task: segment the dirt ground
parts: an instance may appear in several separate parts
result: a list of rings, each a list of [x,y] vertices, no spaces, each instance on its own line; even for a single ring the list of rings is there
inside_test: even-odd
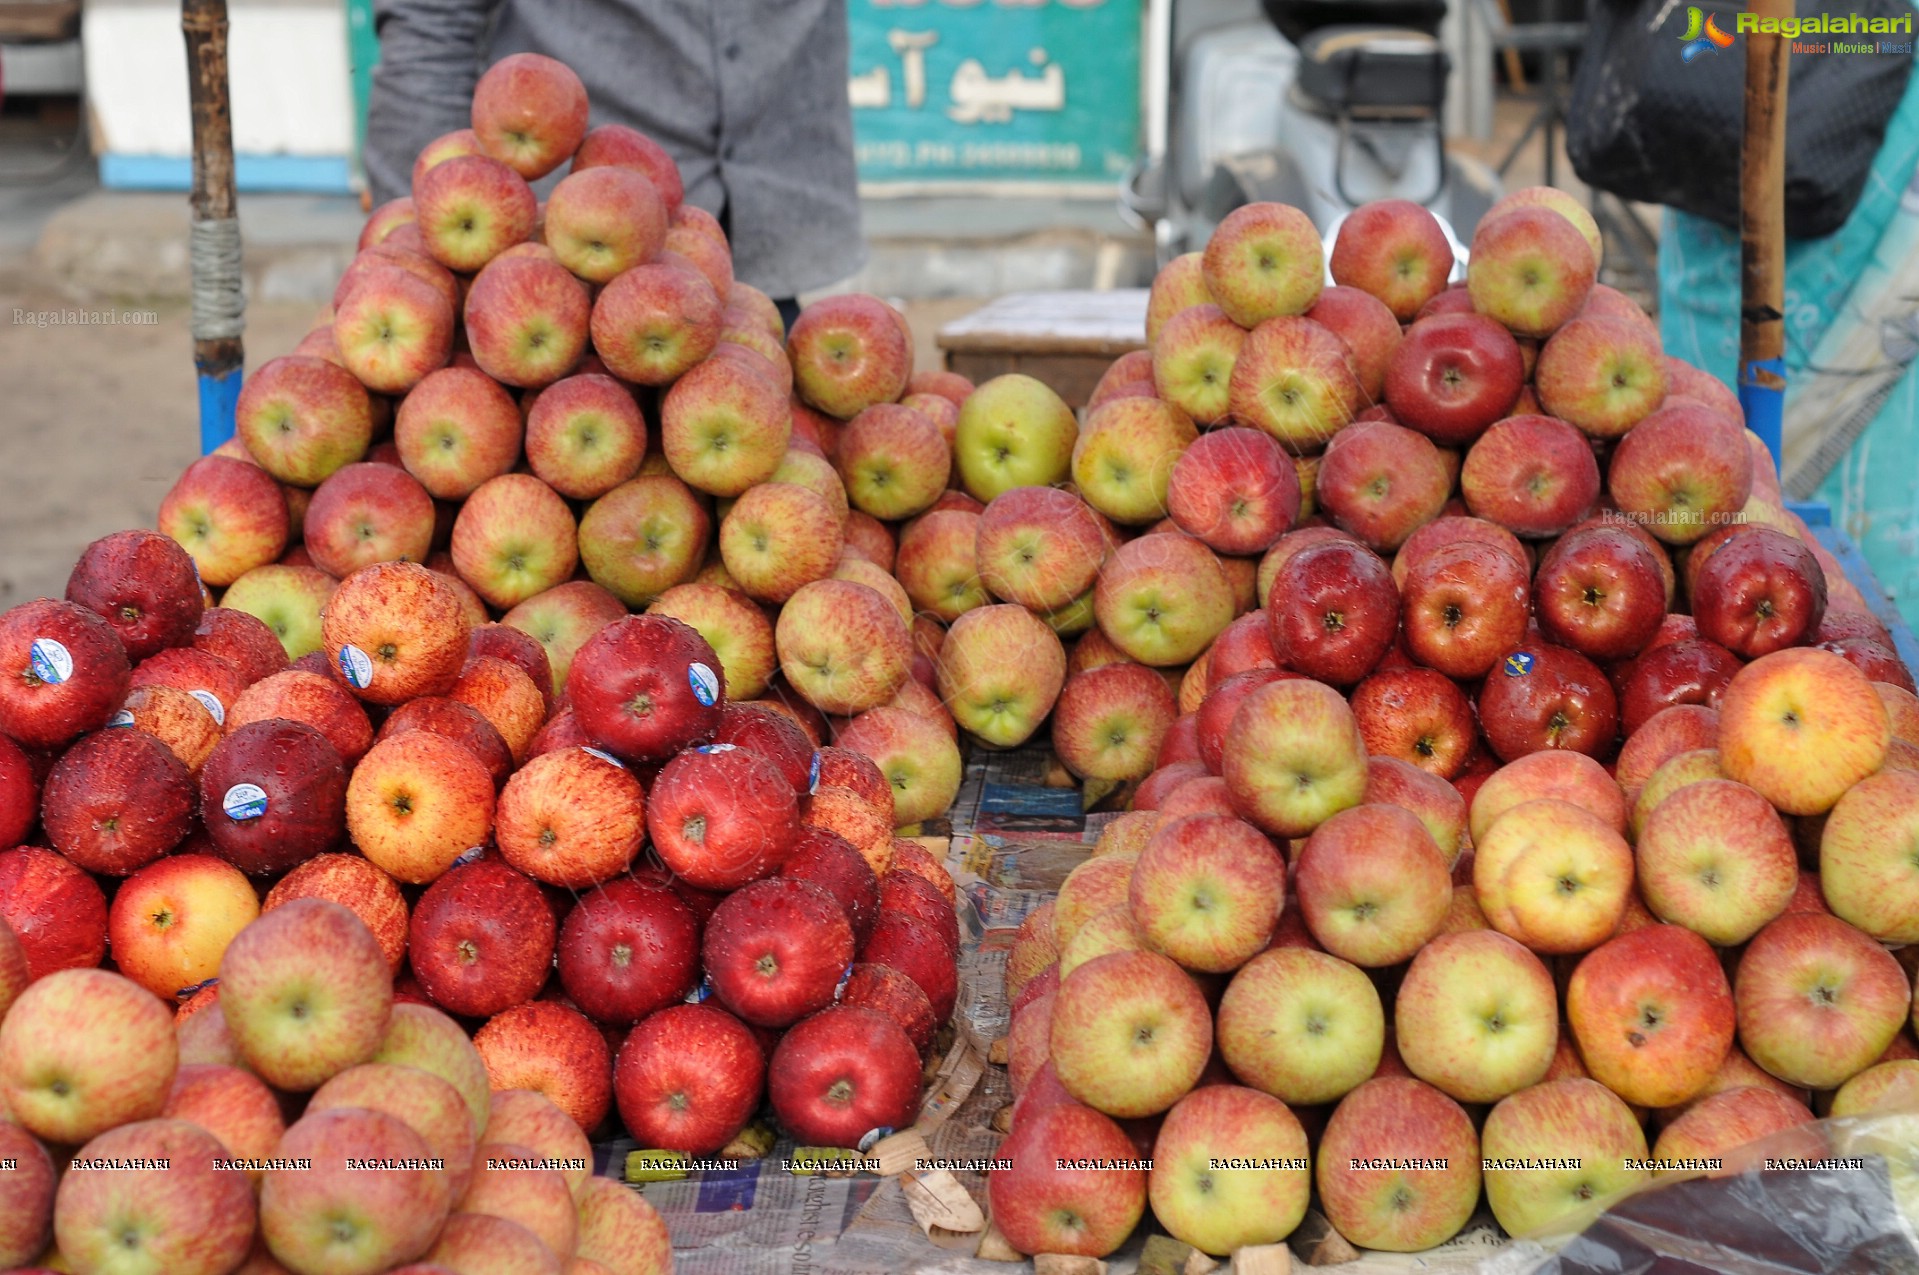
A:
[[[74,301],[17,276],[0,280],[0,609],[37,596],[60,596],[73,563],[86,543],[113,530],[153,525],[158,503],[176,476],[198,453],[196,384],[186,306]],[[251,365],[292,348],[313,317],[310,305],[266,304],[249,308],[246,339]],[[62,325],[35,316],[84,312],[93,316],[103,312],[153,314],[151,324]]]

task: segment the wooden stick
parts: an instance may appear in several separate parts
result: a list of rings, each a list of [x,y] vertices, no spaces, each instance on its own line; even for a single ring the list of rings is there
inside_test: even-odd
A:
[[[1745,35],[1745,126],[1741,157],[1741,275],[1742,285],[1740,395],[1749,426],[1767,444],[1776,467],[1782,456],[1781,423],[1785,388],[1783,306],[1785,238],[1784,196],[1789,50],[1788,42],[1776,34],[1750,32]],[[1761,18],[1789,19],[1794,13],[1792,0],[1752,0],[1749,11]]]
[[[187,49],[193,145],[191,215],[195,224],[232,223],[237,217],[227,51],[228,20],[225,0],[182,0],[182,28]],[[233,413],[244,356],[243,341],[237,331],[229,335],[195,336],[194,358],[200,377],[202,448],[209,451],[233,433]],[[229,297],[224,304],[238,308],[239,297]]]
[[[1517,50],[1509,47],[1503,50],[1503,62],[1508,75],[1510,86],[1517,92],[1525,92],[1527,85],[1522,60]],[[1510,28],[1513,21],[1510,0],[1497,0],[1497,7],[1506,25]]]

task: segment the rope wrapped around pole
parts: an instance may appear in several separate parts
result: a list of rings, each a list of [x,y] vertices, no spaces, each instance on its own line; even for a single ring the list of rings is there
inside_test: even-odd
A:
[[[228,20],[225,0],[182,0],[182,28],[186,44],[193,144],[190,247],[192,290],[191,326],[199,385],[201,449],[208,453],[232,437],[243,366],[244,297],[241,240],[237,216],[227,51]]]

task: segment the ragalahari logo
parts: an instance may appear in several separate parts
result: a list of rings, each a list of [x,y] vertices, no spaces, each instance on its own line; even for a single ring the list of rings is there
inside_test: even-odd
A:
[[[1716,14],[1707,14],[1699,6],[1689,6],[1686,29],[1680,37],[1684,45],[1681,54],[1683,62],[1689,64],[1702,53],[1715,51],[1729,47],[1734,43],[1734,37],[1720,29],[1716,23]]]

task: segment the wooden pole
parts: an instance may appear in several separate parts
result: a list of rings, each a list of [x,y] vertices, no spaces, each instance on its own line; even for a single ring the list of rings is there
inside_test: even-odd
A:
[[[1741,157],[1741,356],[1739,391],[1748,426],[1765,442],[1777,466],[1782,457],[1782,415],[1786,381],[1783,326],[1785,253],[1784,195],[1789,42],[1777,34],[1746,33],[1745,123]],[[1794,13],[1793,0],[1753,0],[1748,11],[1761,18],[1789,19]]]
[[[202,451],[210,451],[234,435],[234,416],[244,361],[242,296],[227,53],[228,20],[225,0],[182,0],[182,27],[187,50],[193,147],[191,195],[194,357],[198,375]]]

